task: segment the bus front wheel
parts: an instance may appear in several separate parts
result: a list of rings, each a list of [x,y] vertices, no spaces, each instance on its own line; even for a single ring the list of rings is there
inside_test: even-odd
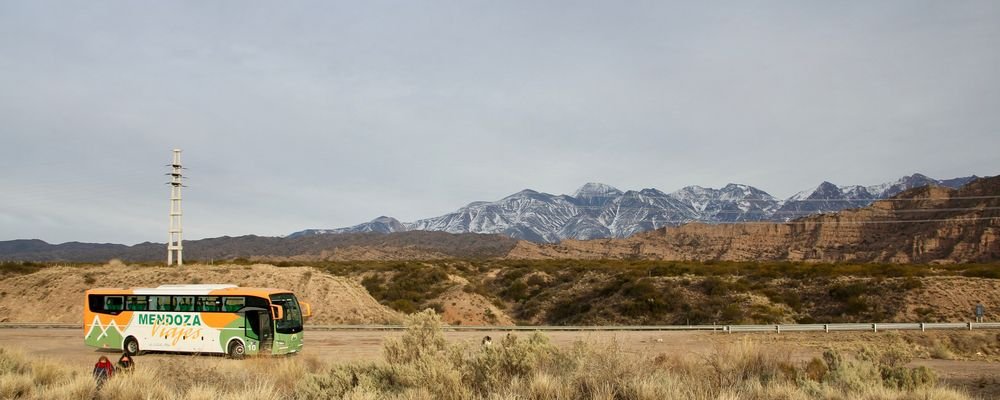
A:
[[[138,355],[140,350],[139,344],[137,340],[133,337],[129,336],[124,343],[124,350],[127,354],[131,356]]]
[[[245,354],[245,348],[243,343],[237,340],[233,340],[228,347],[228,354],[230,358],[236,359],[240,359],[244,358]]]

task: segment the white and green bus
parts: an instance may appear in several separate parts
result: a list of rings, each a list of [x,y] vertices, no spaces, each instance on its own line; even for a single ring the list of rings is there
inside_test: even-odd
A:
[[[303,320],[312,315],[309,303],[300,302],[291,291],[266,288],[245,288],[232,285],[164,285],[154,288],[139,288],[127,289],[103,288],[86,290],[84,304],[84,326],[85,344],[92,347],[123,350],[130,354],[137,354],[141,351],[154,351],[204,353],[223,353],[235,358],[241,358],[246,355],[275,355],[301,352],[303,345]]]

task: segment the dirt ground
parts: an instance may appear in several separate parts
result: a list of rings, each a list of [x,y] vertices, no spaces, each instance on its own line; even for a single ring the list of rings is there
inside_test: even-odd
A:
[[[793,362],[802,362],[821,355],[825,348],[848,349],[861,343],[877,343],[886,335],[844,332],[824,334],[808,333],[768,334],[731,334],[704,332],[573,332],[545,332],[553,344],[560,346],[569,346],[578,341],[588,341],[594,343],[618,343],[625,351],[653,356],[661,354],[697,357],[711,354],[717,347],[749,340],[768,346],[779,352],[787,353]],[[83,343],[83,332],[79,329],[0,329],[0,347],[19,350],[35,356],[62,361],[88,372],[99,356],[108,352],[87,347]],[[380,359],[383,341],[389,337],[399,336],[402,332],[380,331],[306,331],[306,348],[301,356],[314,357],[327,362],[363,361]],[[945,384],[962,389],[982,398],[1000,398],[1000,360],[951,360],[917,359],[911,365],[922,365],[933,369]],[[475,346],[486,334],[497,340],[509,332],[446,332],[447,339],[454,342],[463,341]],[[181,357],[190,358],[193,363],[208,356],[158,353],[139,356],[136,363],[155,363]],[[518,332],[512,334],[524,336],[531,333]]]

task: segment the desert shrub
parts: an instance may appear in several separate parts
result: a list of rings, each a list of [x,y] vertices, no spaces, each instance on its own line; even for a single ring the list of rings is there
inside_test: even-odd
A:
[[[74,377],[73,372],[64,365],[45,359],[30,359],[21,353],[0,348],[0,398],[8,399],[19,398],[82,398],[71,392],[64,392],[58,390],[64,388]],[[59,393],[66,393],[65,397]]]
[[[426,307],[433,310],[437,313],[439,314],[444,312],[444,305],[443,303],[434,301],[436,302],[427,302]]]
[[[881,380],[878,369],[871,362],[860,362],[844,358],[842,354],[833,350],[828,350],[823,353],[823,359],[827,366],[828,373],[825,376],[823,383],[827,384],[845,392],[861,392],[871,387],[878,385],[880,386]]]
[[[362,393],[399,393],[404,391],[403,380],[396,369],[381,363],[353,363],[349,364],[339,364],[319,373],[306,374],[298,383],[295,391],[297,399],[314,400],[336,398],[342,398],[352,394],[356,396]]]
[[[658,287],[650,278],[642,278],[627,281],[621,285],[621,295],[624,299],[618,307],[619,311],[626,316],[641,318],[648,322],[659,321],[664,315],[680,310],[681,305],[680,301],[682,297],[677,288],[668,284]]]
[[[30,363],[22,353],[11,351],[4,348],[0,348],[0,375],[16,374],[25,373],[30,371]]]
[[[745,340],[735,345],[717,348],[715,352],[707,358],[707,363],[710,370],[713,384],[720,389],[739,387],[749,379],[763,384],[776,380],[789,378],[782,371],[789,363],[787,353],[768,351],[760,347],[756,343]]]
[[[849,315],[857,315],[869,310],[869,304],[864,298],[860,297],[851,297],[847,299],[845,303],[843,308],[843,312]]]
[[[751,307],[750,314],[750,319],[756,323],[773,324],[784,322],[785,318],[785,314],[783,308],[759,304],[756,304]],[[737,307],[738,308],[742,314],[742,307]],[[737,322],[741,320],[736,320],[733,322]],[[724,318],[725,322],[728,319]]]
[[[362,286],[366,288],[366,289],[373,297],[378,298],[382,297],[384,294],[384,287],[385,279],[379,274],[372,274],[363,278],[361,282]]]
[[[831,287],[828,292],[832,299],[845,302],[853,298],[856,298],[864,294],[867,294],[871,290],[868,284],[863,282],[851,282],[853,283],[838,284]]]
[[[592,309],[589,297],[577,297],[573,298],[563,299],[556,300],[550,309],[547,316],[547,320],[560,324],[567,324],[581,321],[584,315]]]
[[[931,357],[936,359],[951,360],[955,359],[955,354],[943,343],[939,341],[934,341],[933,346],[929,349],[929,354]]]
[[[387,305],[394,310],[409,314],[417,311],[417,305],[412,301],[408,299],[396,299],[396,300],[389,301]]]
[[[67,380],[61,381],[57,384],[39,390],[36,396],[39,399],[66,400],[93,400],[97,394],[97,390],[93,378],[86,374],[80,374]]]
[[[904,365],[913,360],[909,350],[900,340],[886,345],[877,347],[865,345],[861,348],[855,360],[848,360],[838,353],[829,350],[823,354],[829,371],[825,380],[830,383],[849,391],[862,392],[866,387],[879,386],[894,390],[911,391],[930,388],[936,384],[937,380],[933,372],[925,367],[909,368]]]
[[[55,363],[47,360],[43,360],[33,362],[30,369],[33,382],[37,385],[48,386],[69,378],[70,372],[64,365]]]
[[[449,349],[441,331],[442,322],[437,314],[429,309],[411,316],[404,322],[407,327],[405,334],[399,338],[387,340],[384,346],[385,359],[390,365],[401,369],[400,378],[405,386],[416,386],[421,385],[437,398],[444,399],[460,399],[466,397],[466,389],[461,383],[461,375],[451,360],[454,354],[449,354]]]
[[[791,290],[781,290],[770,288],[768,288],[761,291],[761,294],[765,295],[769,300],[775,303],[782,303],[787,305],[795,311],[802,311],[803,306],[801,296],[797,291]]]
[[[921,280],[917,278],[913,277],[907,277],[899,282],[899,290],[906,291],[914,290],[922,288],[923,284]]]
[[[808,379],[817,382],[822,382],[829,371],[827,364],[822,359],[814,357],[805,366],[803,372],[804,376]]]
[[[993,279],[1000,279],[1000,269],[995,265],[985,264],[987,265],[977,265],[971,266],[961,272],[961,275],[968,277],[973,277]]]
[[[731,285],[720,277],[712,276],[703,280],[700,284],[702,290],[706,295],[713,296],[724,296],[729,294]]]
[[[493,323],[497,321],[498,317],[493,311],[491,308],[485,308],[483,312],[484,316],[488,322]]]
[[[38,271],[47,266],[47,264],[28,261],[5,261],[0,263],[0,274],[23,275],[30,274]]]
[[[394,269],[395,271],[388,280],[380,273],[372,273],[364,277],[361,283],[371,295],[382,303],[400,312],[411,313],[430,306],[430,301],[448,288],[448,273],[442,269],[420,264],[394,263],[384,267],[388,269]]]
[[[528,285],[524,282],[518,280],[511,283],[506,289],[501,292],[501,296],[506,299],[517,302],[520,302],[526,300],[528,296]]]
[[[558,352],[554,346],[549,343],[547,337],[537,333],[524,340],[519,340],[516,336],[508,335],[492,345],[484,348],[480,351],[469,352],[462,358],[458,369],[462,371],[464,384],[474,393],[483,396],[495,391],[514,379],[529,379],[536,370],[552,362]]]
[[[34,384],[30,376],[22,374],[7,374],[3,375],[0,375],[0,398],[9,399],[27,398],[34,392],[35,388]]]
[[[525,281],[529,286],[533,286],[538,287],[543,286],[547,284],[547,280],[543,275],[539,274],[533,274]]]

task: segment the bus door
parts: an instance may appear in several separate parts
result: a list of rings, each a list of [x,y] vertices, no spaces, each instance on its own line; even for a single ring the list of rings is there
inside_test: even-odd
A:
[[[273,327],[269,310],[259,309],[252,310],[248,309],[245,313],[246,322],[245,327],[245,333],[247,337],[258,341],[258,354],[271,354],[273,341]]]

